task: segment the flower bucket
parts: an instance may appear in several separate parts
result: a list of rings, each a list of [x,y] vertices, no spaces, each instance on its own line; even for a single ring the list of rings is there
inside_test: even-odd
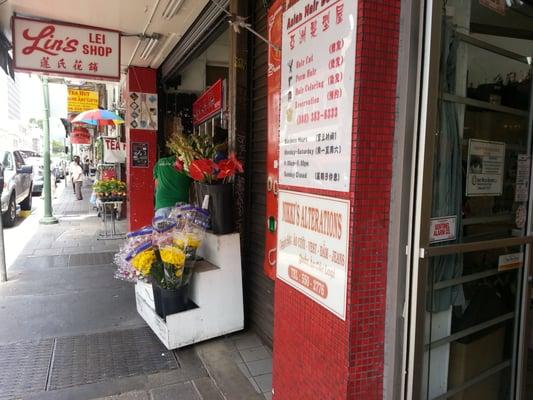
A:
[[[195,188],[195,199],[197,207],[201,207],[204,199],[205,195],[209,195],[209,203],[208,210],[210,214],[211,228],[214,234],[226,234],[234,232],[234,214],[233,185],[230,183],[220,183],[211,185],[199,182],[194,182]]]
[[[167,315],[178,313],[187,309],[189,301],[189,284],[183,286],[177,289],[171,290],[162,288],[154,283],[152,285],[156,312],[161,318],[165,319]]]

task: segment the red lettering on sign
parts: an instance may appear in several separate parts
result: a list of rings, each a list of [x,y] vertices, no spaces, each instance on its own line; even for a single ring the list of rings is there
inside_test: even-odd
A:
[[[26,55],[32,54],[35,51],[39,51],[49,55],[58,55],[60,51],[67,52],[76,52],[79,41],[75,39],[70,39],[68,36],[64,39],[54,39],[55,26],[49,25],[43,28],[37,35],[33,36],[30,33],[28,28],[23,31],[23,37],[32,42],[32,44],[23,48],[22,53]]]

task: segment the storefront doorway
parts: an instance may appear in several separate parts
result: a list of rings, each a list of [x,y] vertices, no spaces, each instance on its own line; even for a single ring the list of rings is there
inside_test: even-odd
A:
[[[417,150],[418,157],[413,166],[415,198],[412,205],[412,265],[408,295],[410,299],[406,365],[405,398],[442,399],[533,399],[533,374],[528,378],[528,371],[533,369],[533,357],[528,357],[531,324],[527,321],[531,302],[528,280],[531,268],[532,229],[530,179],[533,132],[531,91],[533,44],[533,2],[474,0],[429,0],[425,6],[424,50],[421,62],[422,66]]]

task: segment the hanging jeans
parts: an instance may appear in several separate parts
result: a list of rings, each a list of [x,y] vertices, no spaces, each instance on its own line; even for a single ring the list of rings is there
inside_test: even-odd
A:
[[[75,192],[77,200],[81,200],[83,199],[81,191],[82,183],[82,181],[76,181],[74,182]]]

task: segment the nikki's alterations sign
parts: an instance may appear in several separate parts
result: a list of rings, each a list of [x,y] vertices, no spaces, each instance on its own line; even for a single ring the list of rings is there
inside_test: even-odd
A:
[[[346,316],[346,294],[347,290],[349,201],[320,196],[287,191],[279,191],[279,212],[278,237],[277,277],[317,302],[344,320]]]
[[[13,17],[13,31],[14,65],[15,70],[31,72],[37,72],[49,75],[74,76],[92,79],[120,80],[120,32],[93,27],[69,24],[61,22],[50,22],[18,17]]]
[[[279,183],[285,185],[349,192],[352,131],[357,19],[357,0],[302,0],[284,12],[283,21],[280,133],[280,154]]]

